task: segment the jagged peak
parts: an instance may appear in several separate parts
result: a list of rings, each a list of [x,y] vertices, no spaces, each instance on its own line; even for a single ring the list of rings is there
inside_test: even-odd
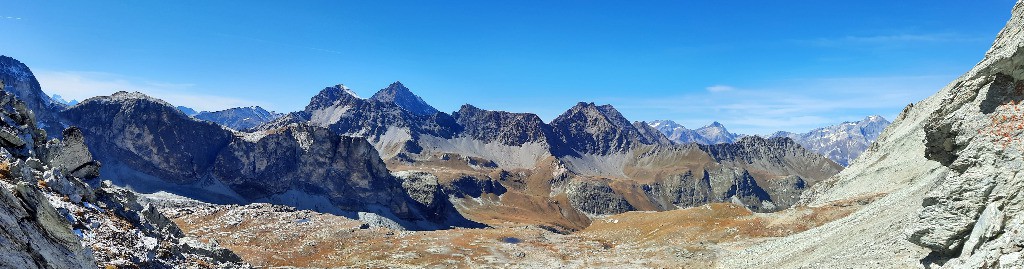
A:
[[[388,86],[387,89],[394,89],[407,91],[411,92],[410,90],[399,81],[395,81]]]
[[[861,121],[872,122],[889,122],[888,120],[883,117],[879,115],[872,115],[866,117]]]
[[[674,129],[687,129],[686,127],[672,120],[654,120],[648,123],[651,127],[653,127],[657,129],[667,128]]]
[[[343,84],[338,84],[334,87],[339,89],[349,95],[361,99],[361,97],[352,90]]]
[[[712,127],[716,128],[720,128],[725,129],[725,126],[719,122],[717,121],[715,121],[710,124],[703,127],[701,128],[712,128]]]
[[[459,112],[460,111],[467,110],[483,110],[479,108],[470,104],[463,104],[460,108]]]
[[[432,115],[438,113],[439,111],[427,103],[419,96],[415,94],[408,88],[399,81],[396,81],[387,87],[378,91],[369,100],[388,103],[392,103],[399,106],[403,109],[418,115]]]
[[[603,119],[620,128],[632,128],[632,124],[610,104],[601,105],[599,106],[592,102],[578,102],[577,104],[552,121],[552,124],[559,122],[567,121],[575,115],[578,114],[590,114],[595,113],[601,116]]]
[[[340,102],[350,103],[357,102],[362,99],[346,86],[342,84],[337,84],[337,85],[325,88],[316,95],[311,98],[310,101],[305,110],[307,111],[324,108],[335,105]]]

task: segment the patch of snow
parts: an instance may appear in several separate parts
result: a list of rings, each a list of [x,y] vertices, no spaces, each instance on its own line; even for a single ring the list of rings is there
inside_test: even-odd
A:
[[[352,108],[349,106],[331,106],[324,109],[319,110],[315,110],[311,112],[310,122],[312,122],[325,127],[332,124],[337,123],[341,118],[345,117],[350,114],[346,113]]]

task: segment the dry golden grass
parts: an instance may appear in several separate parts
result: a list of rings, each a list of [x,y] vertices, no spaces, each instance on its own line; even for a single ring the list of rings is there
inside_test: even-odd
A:
[[[879,197],[875,195],[811,208],[797,208],[775,213],[754,213],[741,206],[733,204],[712,204],[705,206],[661,212],[629,212],[598,219],[581,231],[565,236],[525,224],[551,218],[531,214],[552,209],[533,209],[518,211],[506,208],[491,214],[476,212],[477,217],[485,216],[503,224],[495,228],[410,232],[402,232],[379,228],[359,229],[360,222],[341,217],[316,213],[277,212],[245,213],[245,218],[239,219],[237,212],[231,214],[225,209],[209,210],[177,215],[174,220],[186,233],[203,241],[214,239],[256,266],[336,267],[343,266],[369,268],[392,267],[422,267],[473,268],[485,265],[502,267],[510,264],[525,267],[606,267],[632,263],[652,267],[708,267],[713,265],[717,253],[713,245],[752,242],[761,238],[784,236],[806,230],[845,216]],[[526,199],[515,203],[549,206],[551,202],[531,200],[532,196],[510,193],[501,199]],[[299,218],[306,218],[310,222],[297,225],[293,222]]]

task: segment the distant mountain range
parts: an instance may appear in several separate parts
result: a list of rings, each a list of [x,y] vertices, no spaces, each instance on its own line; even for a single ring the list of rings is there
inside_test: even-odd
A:
[[[252,106],[250,107],[241,107],[212,112],[203,111],[193,116],[197,119],[214,122],[236,130],[247,130],[266,123],[276,119],[284,115],[279,113],[268,111],[258,106]]]
[[[806,133],[794,133],[782,131],[774,133],[768,137],[785,137],[790,138],[807,148],[825,156],[842,165],[846,166],[870,146],[890,123],[889,121],[880,116],[874,115],[860,121],[843,123],[812,130]],[[666,135],[669,139],[676,143],[694,143],[708,145],[723,143],[732,143],[748,135],[730,133],[723,125],[717,122],[694,130],[689,129],[671,120],[654,120],[649,125]]]
[[[695,143],[709,145],[721,143],[732,143],[745,136],[745,135],[730,133],[725,126],[718,122],[713,122],[712,124],[693,130],[689,129],[671,120],[656,120],[649,123],[650,126],[665,134],[672,141],[678,143]]]
[[[891,122],[880,116],[875,115],[856,122],[846,122],[831,126],[815,129],[805,133],[775,132],[771,137],[788,137],[804,146],[829,158],[846,167],[872,144]]]
[[[79,103],[79,101],[77,100],[66,101],[63,97],[57,94],[54,94],[50,96],[53,101],[67,106],[73,106]]]
[[[178,106],[175,108],[188,116],[198,119],[212,122],[237,130],[248,130],[276,119],[284,115],[284,114],[268,111],[259,106],[241,107],[232,108],[214,112],[204,111],[198,112],[191,108],[183,106]]]

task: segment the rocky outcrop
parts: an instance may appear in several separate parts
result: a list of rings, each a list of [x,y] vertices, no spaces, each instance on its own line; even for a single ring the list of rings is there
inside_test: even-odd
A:
[[[165,191],[205,201],[239,203],[270,202],[344,215],[353,212],[370,212],[399,222],[410,229],[432,229],[457,225],[459,221],[446,212],[433,212],[416,204],[403,190],[400,182],[390,175],[374,147],[363,138],[343,136],[323,128],[299,122],[256,133],[238,133],[215,124],[190,118],[171,105],[138,93],[119,92],[111,96],[91,98],[65,112],[65,118],[79,126],[98,159],[115,168],[101,174],[116,183],[147,192]]]
[[[483,193],[491,193],[497,195],[504,193],[504,189],[499,183],[488,180],[480,180],[473,178],[466,178],[451,184],[440,184],[437,177],[429,173],[418,171],[402,171],[392,174],[402,182],[402,187],[407,194],[421,206],[427,208],[430,215],[426,218],[447,224],[451,227],[481,228],[486,226],[467,219],[459,213],[448,197],[466,197],[466,195],[474,195],[479,198]]]
[[[733,202],[744,205],[752,210],[762,212],[776,211],[794,204],[781,197],[777,198],[771,195],[746,171],[723,168],[722,169],[704,170],[696,174],[692,170],[682,174],[669,176],[650,184],[643,185],[643,189],[647,196],[657,205],[659,210],[667,210],[698,206],[710,203],[729,203]],[[791,190],[797,193],[801,192],[803,188]],[[773,202],[777,200],[782,202]]]
[[[81,180],[97,177],[100,164],[92,158],[81,131],[75,127],[63,131],[64,140],[47,140],[24,108],[25,104],[4,91],[0,82],[0,126],[13,137],[20,137],[24,143],[4,145],[0,150],[0,228],[0,241],[9,242],[0,247],[0,268],[95,268],[102,266],[149,268],[195,267],[203,264],[226,268],[248,267],[232,252],[190,240],[183,235],[176,225],[144,203],[129,191],[109,186],[96,189]]]
[[[843,166],[847,166],[873,143],[890,122],[882,117],[877,115],[867,117],[861,121],[851,122],[846,122],[836,125],[815,129],[805,133],[776,132],[770,137],[788,137],[805,147],[825,156]]]
[[[924,155],[951,170],[942,181],[924,197],[918,219],[908,231],[911,241],[934,251],[934,255],[945,258],[953,258],[944,266],[962,268],[994,267],[1007,268],[1023,266],[1020,231],[1024,229],[1024,196],[1019,195],[1024,188],[1024,176],[1019,172],[1024,166],[1024,79],[1024,68],[1018,64],[1024,60],[1024,2],[1017,1],[1011,18],[981,62],[973,69],[956,81],[947,98],[927,120]]]
[[[214,123],[197,121],[187,116],[166,102],[137,93],[119,92],[107,97],[96,97],[85,100],[80,104],[63,112],[62,115],[69,123],[79,127],[87,139],[89,146],[100,161],[114,165],[125,165],[137,171],[177,184],[188,184],[204,176],[211,169],[217,155],[234,138],[231,132]],[[110,172],[103,175],[110,180],[120,178]]]
[[[341,136],[322,128],[302,125],[292,125],[252,141],[236,138],[218,153],[212,167],[212,176],[228,186],[248,201],[253,201],[292,191],[325,196],[335,206],[347,211],[371,211],[373,206],[388,208],[394,214],[407,219],[416,219],[416,209],[411,206],[398,181],[392,178],[373,147],[365,139]]]
[[[616,192],[609,185],[609,180],[599,180],[577,179],[571,181],[565,189],[565,192],[571,204],[576,208],[585,213],[597,215],[606,215],[623,213],[637,209],[629,203],[623,195]]]
[[[705,145],[698,145],[702,150],[706,152],[719,163],[727,164],[753,171],[764,171],[771,175],[796,175],[808,180],[807,184],[812,184],[821,179],[825,179],[843,170],[842,166],[820,155],[801,146],[788,138],[763,138],[756,136],[748,136],[735,143],[729,144]]]
[[[388,86],[387,88],[382,89],[373,95],[369,100],[372,100],[387,103],[392,103],[414,114],[428,116],[438,113],[439,111],[425,102],[422,98],[414,94],[400,82],[396,81]]]
[[[198,119],[213,122],[235,130],[246,131],[274,120],[282,116],[282,114],[268,111],[258,106],[253,106],[249,107],[241,107],[212,112],[205,111],[190,115]],[[189,114],[187,110],[182,110],[183,113]]]
[[[483,110],[467,104],[452,115],[458,124],[462,126],[460,135],[487,143],[498,143],[510,146],[520,146],[524,144],[536,142],[543,143],[550,145],[552,134],[551,128],[540,119],[537,115],[528,113],[515,113],[500,111]]]

